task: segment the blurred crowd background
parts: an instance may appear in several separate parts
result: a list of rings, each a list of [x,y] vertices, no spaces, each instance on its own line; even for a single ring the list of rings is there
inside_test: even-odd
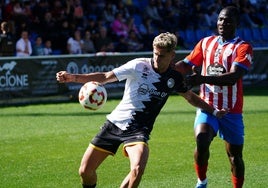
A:
[[[203,37],[209,35],[216,33],[216,24],[219,11],[225,6],[231,4],[236,5],[239,9],[241,14],[240,19],[240,24],[237,34],[242,38],[252,43],[254,47],[268,47],[268,4],[267,0],[189,0],[0,0],[0,7],[1,34],[0,39],[0,55],[5,56],[26,56],[60,54],[81,54],[111,52],[130,52],[149,51],[152,49],[151,44],[154,37],[161,32],[169,31],[176,34],[178,38],[178,50],[183,50],[192,49],[195,43]]]

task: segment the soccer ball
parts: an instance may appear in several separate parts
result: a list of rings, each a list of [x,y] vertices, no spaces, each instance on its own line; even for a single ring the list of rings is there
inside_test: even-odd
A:
[[[101,108],[106,103],[107,97],[107,93],[105,87],[99,83],[94,81],[92,81],[84,84],[81,88],[79,92],[79,101],[82,106],[87,109],[93,110],[97,110]]]

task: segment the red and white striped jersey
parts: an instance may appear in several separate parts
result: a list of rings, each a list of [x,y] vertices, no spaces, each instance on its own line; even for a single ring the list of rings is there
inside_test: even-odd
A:
[[[201,75],[208,76],[219,75],[230,71],[231,67],[235,65],[243,68],[248,70],[252,62],[252,57],[253,53],[252,46],[248,43],[237,37],[232,40],[223,42],[221,36],[209,36],[199,41],[191,53],[185,58],[185,62],[197,66],[202,66],[202,70]],[[242,113],[243,105],[243,92],[242,77],[234,85],[230,86],[220,86],[208,84],[200,84],[200,97],[215,108],[217,109],[228,108],[231,113]]]

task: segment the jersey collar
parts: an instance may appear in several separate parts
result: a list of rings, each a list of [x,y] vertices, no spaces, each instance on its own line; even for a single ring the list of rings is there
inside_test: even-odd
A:
[[[218,36],[218,40],[217,40],[220,45],[224,45],[229,43],[233,43],[238,40],[239,37],[236,37],[232,39],[224,41],[223,40],[222,36]]]

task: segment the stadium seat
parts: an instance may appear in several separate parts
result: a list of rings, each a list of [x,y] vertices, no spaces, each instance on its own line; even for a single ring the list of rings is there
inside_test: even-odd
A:
[[[185,41],[185,32],[183,30],[179,30],[178,32],[179,36],[183,38]]]
[[[191,49],[193,48],[197,41],[195,34],[195,31],[191,29],[187,29],[186,31],[185,29],[185,41],[186,43],[189,47]]]
[[[62,53],[63,52],[59,49],[55,49],[52,51],[52,55],[61,55]]]
[[[140,27],[138,26],[142,24],[142,19],[141,15],[137,14],[134,14],[133,16],[135,25],[138,27]]]
[[[267,44],[265,45],[268,46],[268,27],[263,27],[262,29],[261,27],[261,32],[263,41]]]
[[[251,30],[253,39],[252,43],[253,41],[253,46],[260,47],[262,47],[264,42],[262,38],[262,36],[260,28],[256,27],[255,28],[251,28]]]
[[[244,38],[243,39],[249,42],[252,42],[253,40],[252,32],[250,28],[244,28],[242,29]]]
[[[141,14],[145,8],[148,4],[148,0],[132,0],[132,5],[138,8],[140,10]]]
[[[201,29],[197,29],[196,31],[195,29],[195,33],[197,41],[198,41],[203,38],[207,36],[207,34],[206,30]]]
[[[97,15],[91,14],[89,14],[88,17],[88,19],[91,19],[95,21],[97,20]]]
[[[238,28],[236,31],[236,36],[238,36],[242,39],[244,39],[243,31],[242,28]]]

